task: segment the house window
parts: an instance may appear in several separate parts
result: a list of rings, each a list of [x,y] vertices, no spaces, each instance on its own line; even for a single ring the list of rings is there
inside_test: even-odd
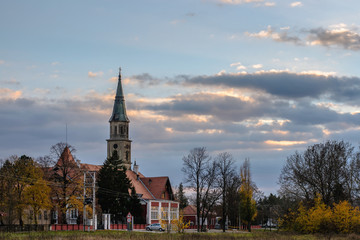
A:
[[[168,207],[162,207],[161,210],[161,219],[164,220],[168,220],[168,216],[169,218],[168,213]]]
[[[57,211],[53,211],[53,219],[56,220],[58,219],[58,215]]]
[[[114,131],[116,136],[117,132],[117,126],[115,126],[115,130]]]
[[[178,218],[177,213],[177,211],[178,213],[177,208],[171,207],[170,212],[170,214],[171,220],[176,219]]]
[[[151,219],[158,219],[158,207],[156,206],[152,206],[151,209]]]
[[[39,220],[42,220],[42,214],[40,210],[38,217]]]
[[[44,220],[48,220],[48,215],[46,210],[44,210]]]
[[[165,192],[162,192],[161,198],[164,199],[165,199]]]
[[[71,209],[70,212],[70,218],[72,219],[76,219],[77,217],[76,209]]]

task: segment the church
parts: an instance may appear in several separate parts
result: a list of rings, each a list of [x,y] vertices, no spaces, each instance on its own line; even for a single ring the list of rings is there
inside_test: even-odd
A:
[[[112,114],[109,120],[110,130],[109,139],[107,139],[107,156],[109,159],[116,150],[118,157],[123,160],[123,163],[126,168],[126,174],[138,196],[143,210],[142,217],[146,220],[146,224],[158,223],[162,220],[170,221],[179,218],[179,203],[175,199],[173,191],[171,186],[169,177],[165,176],[155,177],[145,177],[139,170],[139,166],[136,162],[132,163],[131,154],[131,145],[132,141],[129,138],[129,125],[130,121],[126,113],[125,98],[123,92],[121,70],[120,68],[118,79],[116,94]],[[54,168],[59,167],[64,162],[72,162],[77,165],[81,172],[99,172],[101,165],[86,164],[79,161],[75,161],[67,146]],[[69,209],[66,215],[66,223],[75,225],[80,214],[79,209]],[[58,223],[58,214],[52,214],[57,218],[52,221]]]
[[[136,163],[132,164],[131,155],[131,141],[129,138],[129,124],[130,122],[126,112],[125,100],[123,91],[122,82],[121,69],[119,69],[118,81],[115,99],[112,114],[109,120],[110,126],[110,137],[107,141],[107,157],[111,157],[111,155],[115,150],[122,160],[123,159],[124,164],[127,169],[126,174],[131,181],[141,201],[144,211],[144,215],[147,224],[158,223],[160,219],[170,221],[179,217],[179,203],[175,199],[170,182],[169,177],[165,176],[157,177],[146,177],[139,172],[139,167]]]

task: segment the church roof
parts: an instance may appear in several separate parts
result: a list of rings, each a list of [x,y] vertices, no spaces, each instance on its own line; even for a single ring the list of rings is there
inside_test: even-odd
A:
[[[126,109],[124,96],[122,87],[121,76],[121,70],[120,68],[119,72],[117,89],[114,103],[113,110],[111,117],[109,120],[109,122],[117,121],[122,122],[129,122],[129,120],[126,113]]]
[[[57,163],[55,164],[58,166],[60,166],[65,165],[70,163],[71,164],[75,163],[75,161],[68,146],[66,146],[61,154],[60,158],[59,158]]]

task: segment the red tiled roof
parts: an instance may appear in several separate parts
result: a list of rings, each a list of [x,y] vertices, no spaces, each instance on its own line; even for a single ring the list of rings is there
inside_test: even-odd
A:
[[[196,206],[192,205],[190,205],[186,206],[183,210],[183,214],[184,216],[188,216],[197,215]]]
[[[82,163],[81,162],[80,166],[82,170],[93,171],[97,172],[101,169],[102,165],[85,164]]]
[[[65,163],[67,162],[74,163],[75,163],[75,161],[71,153],[70,149],[66,146],[63,151],[61,155],[56,164],[56,165],[61,166]]]
[[[150,191],[143,183],[142,181],[137,179],[137,174],[131,170],[127,170],[126,173],[127,176],[131,182],[137,194],[141,194],[143,199],[155,199],[151,192]],[[140,172],[139,175],[139,179],[144,178],[144,177]]]
[[[169,181],[169,178],[167,177],[142,177],[141,180],[145,185],[151,192],[156,199],[164,199],[166,198],[165,194],[167,189],[166,188],[167,181]],[[163,195],[164,193],[164,197]]]

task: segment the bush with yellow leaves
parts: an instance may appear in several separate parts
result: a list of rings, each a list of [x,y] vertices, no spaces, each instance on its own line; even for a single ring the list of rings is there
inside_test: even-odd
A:
[[[301,203],[296,211],[291,211],[279,221],[281,227],[287,230],[293,230],[304,233],[328,233],[332,232],[339,233],[360,233],[360,212],[358,207],[354,207],[347,201],[342,201],[337,204],[334,203],[332,209],[323,202],[319,194],[315,199],[314,206],[308,209]]]

